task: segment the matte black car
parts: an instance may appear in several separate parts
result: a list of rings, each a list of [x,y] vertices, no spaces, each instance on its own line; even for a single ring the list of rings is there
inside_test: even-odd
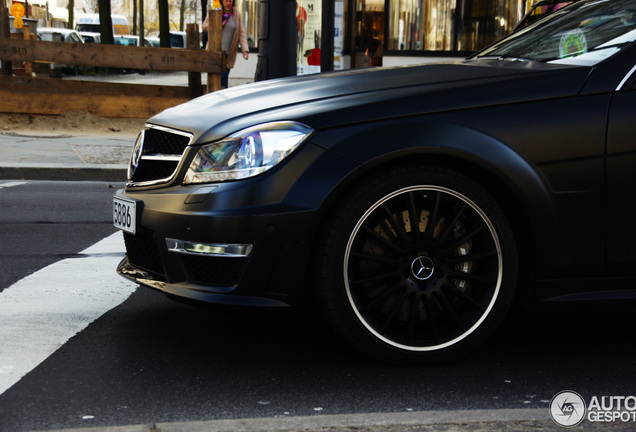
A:
[[[229,305],[319,307],[335,330],[353,345],[374,356],[391,362],[422,364],[448,360],[485,341],[503,319],[515,295],[524,305],[600,304],[605,300],[634,299],[636,268],[636,200],[632,199],[636,184],[636,1],[580,1],[514,34],[466,60],[418,66],[349,71],[267,81],[215,92],[151,117],[134,146],[126,189],[116,193],[114,204],[115,225],[124,230],[127,255],[118,268],[119,274],[179,299]]]

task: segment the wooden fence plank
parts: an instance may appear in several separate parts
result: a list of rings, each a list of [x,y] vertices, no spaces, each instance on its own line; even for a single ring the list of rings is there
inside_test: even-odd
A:
[[[12,39],[4,39],[0,47],[0,60],[6,60],[18,62],[32,62],[36,61],[97,67],[106,67],[160,71],[179,71],[221,73],[221,53],[204,50],[191,50],[167,48],[141,47],[114,45],[69,43]]]
[[[103,82],[69,81],[27,77],[16,77],[0,76],[0,112],[57,115],[61,115],[71,111],[87,111],[99,116],[109,117],[148,118],[168,108],[190,100],[188,87],[109,83]]]

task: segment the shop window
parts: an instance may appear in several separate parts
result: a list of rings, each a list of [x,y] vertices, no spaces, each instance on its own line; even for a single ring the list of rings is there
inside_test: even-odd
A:
[[[296,45],[297,59],[297,71],[298,75],[320,72],[321,56],[321,36],[322,14],[322,0],[296,0],[296,13],[297,35]]]
[[[510,33],[521,16],[524,0],[391,0],[390,4],[387,49],[402,51],[452,51],[469,52],[478,50]]]
[[[384,49],[384,21],[385,17],[384,0],[360,0],[356,3],[355,20],[355,32],[354,51],[359,54],[361,58],[356,61],[356,67],[382,66],[382,53]]]
[[[249,48],[257,48],[258,40],[258,24],[259,20],[258,15],[258,0],[243,0],[235,3],[239,5],[239,9],[242,13],[243,22],[246,30]]]
[[[347,38],[347,30],[348,8],[349,0],[334,0],[334,69],[337,70],[344,69],[344,57],[345,45]]]

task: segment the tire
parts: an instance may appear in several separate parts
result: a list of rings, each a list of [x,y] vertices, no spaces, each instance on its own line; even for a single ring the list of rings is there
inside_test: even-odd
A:
[[[328,220],[319,245],[318,289],[325,317],[334,330],[352,345],[381,360],[399,364],[429,364],[452,360],[484,342],[498,326],[508,309],[514,293],[517,275],[517,251],[513,232],[506,216],[496,201],[486,190],[464,175],[447,169],[425,165],[414,165],[389,170],[377,175],[347,196],[338,211]]]

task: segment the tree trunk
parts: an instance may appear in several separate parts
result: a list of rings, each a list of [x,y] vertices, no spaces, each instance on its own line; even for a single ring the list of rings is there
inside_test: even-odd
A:
[[[138,35],[137,26],[137,10],[138,12],[137,0],[133,0],[133,23],[132,34],[134,35]],[[143,46],[143,42],[142,44],[139,46]]]
[[[114,45],[113,28],[111,14],[111,5],[110,0],[99,0],[98,4],[100,23],[101,43]]]
[[[202,15],[201,22],[202,22],[207,18],[208,12],[208,5],[207,7],[208,1],[206,0],[201,0],[202,11]]]
[[[68,29],[73,29],[74,25],[74,0],[69,0],[67,8],[68,8],[68,21],[67,25]]]
[[[145,38],[145,29],[144,0],[139,0],[139,35],[141,39]]]
[[[168,0],[158,0],[159,19],[160,41],[160,47],[166,48],[170,48],[170,42],[169,13],[169,9]]]
[[[185,0],[181,0],[180,9],[179,32],[180,31],[184,31],[185,25]]]

